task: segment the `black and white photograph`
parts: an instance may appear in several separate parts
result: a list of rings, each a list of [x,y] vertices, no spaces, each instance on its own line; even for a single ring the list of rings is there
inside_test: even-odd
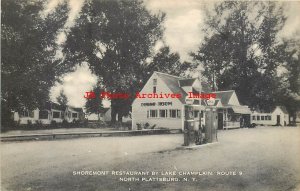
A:
[[[1,122],[0,145],[0,191],[213,191],[300,191],[300,1],[237,0],[233,1],[215,0],[23,0],[1,0]]]

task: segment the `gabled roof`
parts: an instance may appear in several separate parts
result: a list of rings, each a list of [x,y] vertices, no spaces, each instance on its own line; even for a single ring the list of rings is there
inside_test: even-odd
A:
[[[163,73],[157,72],[156,73],[160,79],[162,79],[168,87],[173,93],[178,93],[182,95],[179,99],[182,103],[185,103],[185,98],[187,95],[187,93],[179,86],[178,81],[180,80],[184,80],[184,78],[179,77]]]
[[[210,86],[207,82],[201,81],[202,90],[200,91],[207,93],[207,92],[211,92],[212,90]]]
[[[83,111],[83,109],[81,108],[79,108],[68,106],[69,109],[79,113],[82,113]]]
[[[101,113],[105,113],[109,111],[111,108],[103,108],[101,111]]]
[[[189,79],[183,79],[178,81],[180,87],[191,86],[192,86],[196,79],[197,78],[193,78]]]
[[[57,110],[65,111],[66,107],[53,102],[52,103],[51,107],[52,106],[51,108]]]
[[[284,112],[282,113],[288,114],[288,112],[285,106],[276,106],[279,108]],[[272,113],[274,112],[276,108],[275,108]]]
[[[155,72],[159,78],[160,77],[163,80],[170,90],[174,93],[178,93],[182,95],[182,96],[179,100],[183,103],[185,103],[185,97],[188,95],[181,87],[192,86],[195,81],[198,78],[190,78],[188,79],[176,76],[163,73],[159,72]],[[201,92],[203,92],[207,93],[211,91],[208,84],[205,82],[201,81],[202,88]]]
[[[50,101],[46,102],[39,107],[39,109],[44,110],[50,110],[54,109],[56,110],[65,111],[66,107],[58,104],[59,103],[55,103],[53,102]]]
[[[221,100],[222,105],[225,106],[229,106],[229,101],[232,96],[235,92],[234,90],[230,90],[226,91],[223,91],[211,92],[216,94],[216,98]]]

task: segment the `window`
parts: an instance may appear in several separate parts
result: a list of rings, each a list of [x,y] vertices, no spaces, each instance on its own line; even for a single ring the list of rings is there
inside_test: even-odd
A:
[[[181,110],[177,110],[177,118],[181,118]]]
[[[257,116],[257,120],[260,120],[260,116]]]
[[[194,118],[198,118],[199,116],[198,117],[199,111],[195,110],[194,113]]]
[[[156,86],[157,84],[157,79],[153,79],[153,86]]]
[[[29,112],[27,111],[24,111],[20,112],[20,117],[29,117]]]
[[[39,112],[39,119],[48,119],[48,111],[44,110],[43,110]]]
[[[159,117],[163,118],[167,118],[167,110],[159,110]]]
[[[169,113],[170,118],[177,118],[177,110],[171,109],[170,108]]]
[[[153,93],[156,93],[156,86],[154,86],[153,89]]]
[[[150,110],[149,113],[149,118],[157,118],[157,110]]]
[[[265,119],[264,116],[261,116],[261,120],[264,120]]]
[[[255,116],[252,116],[252,120],[255,120]]]
[[[29,117],[33,118],[34,116],[34,111],[29,111]]]
[[[77,118],[78,116],[78,114],[76,113],[72,113],[72,118]]]
[[[271,120],[271,116],[269,114],[268,119],[269,120]]]
[[[60,112],[57,112],[56,111],[52,112],[53,119],[54,118],[60,118]]]
[[[169,112],[169,117],[172,118],[181,118],[181,110],[170,109]]]

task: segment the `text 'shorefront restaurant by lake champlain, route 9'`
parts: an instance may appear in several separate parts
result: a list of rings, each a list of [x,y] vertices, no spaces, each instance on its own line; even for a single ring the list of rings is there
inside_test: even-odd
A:
[[[212,106],[209,99],[197,98],[190,100],[189,104],[193,106],[194,111],[193,114],[196,121],[196,127],[198,127],[201,119],[201,124],[205,124],[205,109],[207,106],[216,108],[218,115],[218,129],[240,128],[244,124],[249,124],[251,111],[247,106],[240,105],[238,98],[234,90],[211,92],[208,85],[204,82],[200,82],[198,78],[192,78],[188,79],[167,74],[159,72],[154,72],[143,88],[139,93],[140,95],[152,93],[172,94],[182,95],[177,97],[175,96],[166,98],[166,95],[162,98],[151,98],[147,97],[142,99],[136,98],[132,104],[132,128],[136,130],[138,125],[147,123],[151,126],[155,125],[160,128],[177,129],[184,129],[184,121],[186,98],[190,96],[192,91],[195,95],[206,94],[214,95],[216,97],[214,101]]]

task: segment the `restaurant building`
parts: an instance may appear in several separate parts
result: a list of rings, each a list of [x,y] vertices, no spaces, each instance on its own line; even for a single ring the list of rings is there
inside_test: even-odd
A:
[[[189,103],[194,107],[194,118],[199,120],[195,122],[197,127],[200,122],[205,125],[205,108],[211,105],[210,107],[214,107],[218,112],[218,129],[238,128],[248,119],[250,124],[250,109],[246,106],[241,106],[234,90],[214,92],[211,92],[208,84],[204,82],[200,82],[198,78],[190,78],[188,79],[163,73],[159,72],[154,72],[141,91],[140,94],[146,93],[144,94],[154,93],[167,95],[170,94],[180,94],[180,97],[168,97],[164,96],[163,98],[136,98],[132,104],[132,128],[136,130],[138,126],[148,123],[149,126],[155,126],[157,128],[180,129],[184,129],[184,116],[185,112],[184,110],[189,92],[198,93],[209,93],[217,95],[212,106],[207,99],[192,99],[192,104],[189,100]]]

